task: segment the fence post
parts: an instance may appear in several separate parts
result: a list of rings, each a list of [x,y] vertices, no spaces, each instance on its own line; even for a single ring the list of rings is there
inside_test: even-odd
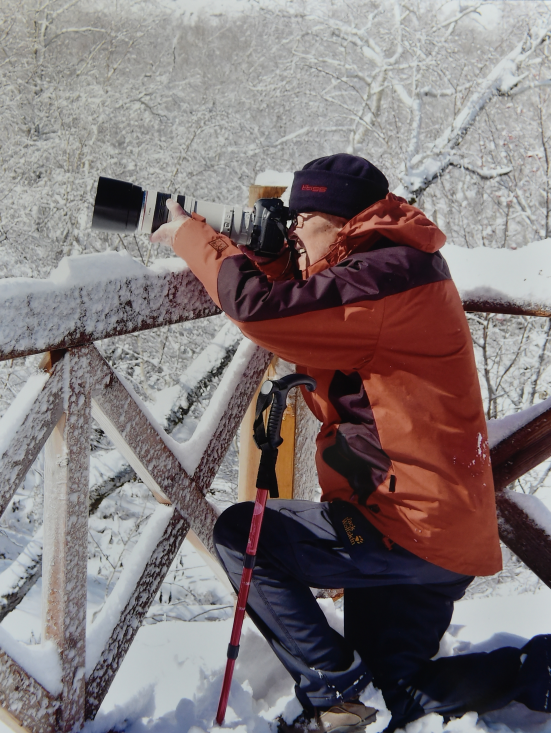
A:
[[[311,500],[316,498],[317,476],[315,461],[315,440],[318,430],[318,423],[307,407],[302,396],[298,390],[293,390],[288,397],[287,407],[283,417],[281,435],[284,441],[280,449],[276,471],[281,498],[297,498]],[[240,434],[238,501],[254,500],[256,492],[255,487],[260,455],[252,437],[256,401],[258,394],[257,390],[242,422]],[[280,197],[284,192],[286,187],[252,185],[249,189],[249,206],[252,207],[258,198]],[[275,378],[283,376],[291,370],[282,360],[274,359],[264,378]]]
[[[87,354],[89,347],[70,349],[63,354],[53,353],[52,363],[61,358],[64,362],[63,413],[46,444],[45,455],[44,545],[43,562],[43,627],[42,640],[53,640],[59,651],[62,675],[61,705],[58,714],[57,730],[62,733],[80,730],[84,724],[85,704],[85,677],[88,505],[91,404]]]
[[[260,458],[260,454],[253,439],[253,430],[255,407],[260,386],[259,384],[241,424],[240,433],[239,467],[238,484],[238,501],[254,501],[256,493],[256,481]],[[252,208],[259,198],[281,197],[287,187],[251,185],[249,191],[248,206]],[[266,374],[262,381],[267,378]]]

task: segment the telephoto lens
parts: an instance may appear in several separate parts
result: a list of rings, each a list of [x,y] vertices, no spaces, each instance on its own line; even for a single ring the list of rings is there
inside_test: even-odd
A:
[[[168,221],[169,212],[166,206],[166,200],[172,198],[171,194],[148,190],[127,182],[100,176],[98,183],[92,221],[92,228],[101,231],[134,232],[150,234]],[[186,197],[177,197],[179,203],[183,206]]]
[[[170,198],[177,201],[188,216],[195,212],[206,219],[207,223],[217,231],[225,234],[239,244],[246,244],[251,210],[236,206],[229,206],[198,200],[190,196],[169,194],[152,190],[146,190],[127,182],[103,177],[99,177],[92,219],[92,228],[100,231],[119,232],[136,232],[142,234],[151,234],[168,221],[169,213],[165,202]]]
[[[187,195],[173,195],[152,190],[146,190],[131,183],[105,177],[99,177],[92,219],[92,229],[110,232],[135,232],[141,234],[151,234],[168,221],[169,211],[165,205],[168,198],[175,200],[190,217],[194,212],[203,218],[214,230],[226,235],[238,245],[248,245],[253,251],[269,257],[277,257],[286,243],[289,211],[280,199],[259,199],[253,209],[237,206],[230,206],[199,200]]]

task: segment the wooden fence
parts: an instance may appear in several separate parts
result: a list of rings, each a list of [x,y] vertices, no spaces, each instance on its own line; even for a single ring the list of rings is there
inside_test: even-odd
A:
[[[180,447],[159,427],[134,392],[103,358],[92,342],[100,339],[213,315],[219,311],[184,264],[170,260],[149,270],[116,253],[69,258],[60,277],[44,281],[14,279],[0,282],[0,361],[42,352],[42,376],[33,377],[21,406],[10,414],[10,439],[0,447],[0,514],[4,511],[38,454],[45,447],[45,480],[42,647],[35,649],[16,642],[0,628],[0,702],[3,719],[37,733],[77,731],[96,714],[185,536],[208,553],[212,550],[212,529],[217,513],[204,497],[241,422],[251,420],[247,411],[272,355],[246,341],[241,344],[198,428],[204,439],[193,472],[183,469]],[[86,637],[86,579],[90,428],[93,417],[160,503],[168,505],[150,520],[148,549],[133,579],[112,592],[112,609],[92,624]],[[491,447],[501,539],[550,587],[551,583],[551,539],[541,524],[506,487],[551,455],[551,407],[520,419],[515,432]],[[281,463],[283,495],[308,498],[315,481],[313,453],[316,425],[300,398],[288,407],[285,427],[291,452]],[[241,457],[240,496],[246,499],[254,485],[254,451],[245,439]],[[41,675],[39,653],[53,654],[48,680]],[[491,304],[464,303],[466,309],[492,311]],[[519,312],[519,306],[498,304],[498,312]]]

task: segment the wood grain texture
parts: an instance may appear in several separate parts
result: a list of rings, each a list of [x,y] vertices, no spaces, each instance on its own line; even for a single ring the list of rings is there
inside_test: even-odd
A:
[[[500,491],[551,456],[551,408],[522,427],[513,434],[493,447],[491,453],[495,490]]]
[[[94,718],[115,677],[117,672],[159,589],[189,529],[189,525],[176,509],[161,538],[150,557],[114,630],[86,684],[86,719]]]
[[[511,493],[506,487],[551,456],[551,410],[547,410],[490,449],[496,495],[496,503],[500,538],[509,549],[513,552],[547,585],[551,587],[551,537],[510,497]]]
[[[58,718],[61,702],[48,692],[4,652],[0,649],[0,705],[13,715],[20,724],[35,733],[58,733]]]
[[[504,544],[513,552],[549,587],[551,587],[551,537],[528,516],[509,496],[513,492],[506,490],[496,492],[499,535]]]
[[[121,447],[132,460],[146,483],[171,500],[175,507],[174,515],[148,561],[139,581],[96,665],[87,682],[87,698],[86,717],[94,717],[110,685],[190,526],[208,551],[213,552],[212,529],[217,517],[204,495],[222,460],[242,418],[255,387],[265,370],[269,356],[263,349],[256,349],[206,450],[199,466],[193,477],[188,475],[117,376],[96,350],[89,363],[93,382],[100,382],[104,388],[95,392],[94,402],[102,416],[102,425],[111,437],[117,437]]]
[[[193,479],[200,486],[202,491],[206,491],[210,486],[235,434],[239,427],[250,403],[271,359],[271,354],[260,347],[256,347],[233,393],[223,416],[209,442],[202,459],[193,475]],[[197,534],[203,542],[203,537],[198,532]],[[192,525],[193,530],[197,532],[196,528]]]
[[[92,346],[69,350],[59,363],[63,373],[63,394],[64,412],[47,441],[45,455],[44,505],[43,598],[42,602],[43,624],[42,639],[54,641],[60,654],[62,673],[62,690],[57,729],[61,733],[67,733],[80,730],[84,723],[85,693],[86,621],[87,587],[89,456],[91,421],[91,393],[89,377],[88,359]]]
[[[296,421],[295,452],[293,483],[293,495],[295,499],[314,501],[319,500],[319,483],[315,458],[316,454],[316,439],[321,425],[308,407],[300,391],[296,389],[296,399],[295,403]]]
[[[216,519],[215,511],[205,499],[200,487],[184,470],[178,460],[164,442],[132,396],[97,350],[91,362],[95,375],[110,376],[110,385],[93,398],[97,408],[93,416],[100,418],[100,424],[112,440],[116,438],[125,458],[130,462],[144,482],[154,493],[166,496],[212,551],[212,528]]]
[[[279,198],[286,191],[287,187],[285,186],[265,186],[253,184],[249,188],[248,206],[252,208],[257,200],[261,198]]]
[[[464,310],[467,312],[477,312],[516,315],[543,317],[551,317],[551,308],[547,305],[532,303],[521,304],[487,299],[488,300],[479,300],[464,298],[462,300]]]

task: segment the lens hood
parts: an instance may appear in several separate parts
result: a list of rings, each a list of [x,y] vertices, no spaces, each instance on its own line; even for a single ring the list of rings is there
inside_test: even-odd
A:
[[[103,177],[99,177],[92,221],[92,229],[113,232],[135,231],[138,225],[143,199],[143,190],[138,186],[124,181]]]

